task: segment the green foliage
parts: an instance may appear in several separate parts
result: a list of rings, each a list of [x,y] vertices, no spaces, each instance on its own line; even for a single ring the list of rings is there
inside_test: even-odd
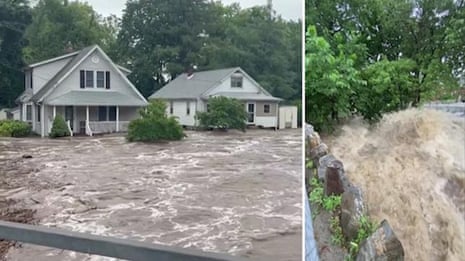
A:
[[[306,90],[306,120],[314,125],[316,129],[330,131],[333,125],[339,118],[349,116],[351,112],[351,98],[354,93],[354,86],[361,85],[365,83],[360,79],[359,72],[354,68],[355,58],[353,55],[346,55],[343,46],[340,47],[337,54],[332,50],[330,45],[324,38],[317,36],[316,27],[310,26],[307,31],[305,64],[307,69],[306,74],[306,82],[305,86]]]
[[[350,257],[349,260],[355,260],[356,256],[358,253],[361,243],[371,235],[376,230],[376,226],[374,222],[373,222],[366,216],[362,216],[360,219],[360,227],[358,231],[357,236],[353,241],[349,242],[349,253]]]
[[[185,71],[188,66],[195,65],[201,70],[205,70],[240,66],[243,69],[274,95],[289,100],[301,99],[301,22],[287,21],[273,15],[264,7],[255,7],[242,10],[237,3],[227,7],[218,1],[206,1],[202,0],[186,1],[153,0],[155,1],[128,1],[122,18],[121,29],[118,36],[118,49],[125,62],[130,62],[132,69],[131,79],[145,97],[167,83],[164,76],[169,75],[173,78]]]
[[[0,3],[0,107],[6,107],[10,108],[15,106],[14,100],[20,95],[24,88],[24,77],[22,71],[24,65],[21,53],[21,50],[26,43],[23,38],[24,32],[31,20],[30,9],[26,0],[19,0],[15,1],[9,0],[1,0]]]
[[[25,60],[30,63],[39,61],[62,55],[67,52],[72,50],[76,51],[93,44],[98,44],[105,50],[111,50],[114,46],[115,38],[116,34],[115,29],[111,27],[112,23],[108,20],[103,20],[93,9],[88,3],[76,1],[71,2],[59,0],[40,0],[33,9],[32,14],[32,24],[27,28],[26,35],[29,44],[23,51]]]
[[[167,117],[166,112],[166,103],[161,100],[154,100],[145,108],[140,111],[141,118],[131,121],[129,125],[127,137],[128,141],[133,142],[139,141],[146,142],[168,141],[175,140],[180,140],[185,136],[182,128],[174,117]]]
[[[319,178],[313,177],[311,183],[311,190],[309,195],[309,199],[312,204],[329,212],[333,212],[335,211],[340,207],[341,203],[341,196],[334,196],[336,195],[326,196],[324,195],[324,191],[323,184],[317,179]]]
[[[463,46],[465,46],[465,2],[452,0],[410,1],[384,0],[315,0],[306,2],[307,43],[306,48],[306,75],[309,80],[306,84],[307,118],[318,130],[329,131],[336,121],[350,114],[359,114],[370,122],[375,122],[381,118],[383,113],[403,109],[410,105],[417,106],[426,101],[453,97],[457,95],[459,79],[465,79]]]
[[[27,123],[19,121],[13,120],[0,120],[0,136],[9,137],[25,137],[30,135],[31,133],[31,126]]]
[[[51,132],[49,133],[49,137],[54,138],[61,137],[70,136],[70,132],[68,128],[67,124],[64,119],[61,115],[56,115],[53,122]]]
[[[355,108],[362,116],[370,122],[375,122],[382,118],[382,114],[385,113],[405,109],[416,101],[416,92],[415,94],[416,79],[409,73],[415,70],[416,66],[415,61],[408,59],[401,59],[394,61],[389,61],[384,59],[366,67],[362,72],[362,77],[367,84],[358,86],[356,89],[358,95],[355,101]]]
[[[247,115],[244,106],[245,105],[238,100],[221,96],[217,97],[213,97],[208,100],[209,112],[197,112],[196,116],[199,121],[200,127],[205,128],[234,129],[245,131],[246,127]]]
[[[340,246],[342,247],[345,242],[345,240],[342,232],[342,228],[340,224],[340,220],[339,216],[335,215],[333,215],[330,219],[330,229],[332,233],[331,236],[331,240],[334,245]]]

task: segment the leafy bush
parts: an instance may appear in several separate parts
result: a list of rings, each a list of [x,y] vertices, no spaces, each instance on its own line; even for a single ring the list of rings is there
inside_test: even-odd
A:
[[[133,142],[135,141],[150,142],[172,140],[180,140],[185,136],[182,128],[174,117],[167,117],[166,112],[166,103],[161,100],[153,100],[148,107],[140,111],[141,118],[131,121],[128,127],[128,133],[127,137],[128,141]]]
[[[246,127],[247,115],[244,105],[238,100],[221,96],[212,98],[208,100],[209,112],[197,112],[196,116],[199,121],[200,127],[205,128],[232,129],[237,129],[245,131]]]
[[[49,135],[51,138],[55,138],[60,137],[70,136],[70,133],[67,124],[64,119],[61,115],[56,115],[55,119],[54,119],[51,131]]]
[[[28,123],[14,120],[4,120],[0,121],[0,136],[13,137],[22,137],[29,136],[31,133],[31,127]]]

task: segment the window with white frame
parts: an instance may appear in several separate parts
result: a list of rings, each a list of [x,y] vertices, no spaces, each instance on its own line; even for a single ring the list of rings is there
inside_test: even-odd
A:
[[[234,88],[242,88],[243,79],[242,75],[238,74],[234,74],[236,75],[231,76],[231,87]]]
[[[108,71],[99,71],[85,70],[81,70],[80,73],[80,87],[81,89],[88,88],[95,88],[93,87],[101,88],[110,89],[110,72]]]
[[[32,105],[26,105],[26,121],[32,121]]]
[[[116,106],[99,106],[98,109],[98,121],[116,121]]]
[[[270,113],[270,104],[264,104],[264,113]]]
[[[93,88],[94,86],[94,71],[85,71],[85,84],[86,82],[85,87],[88,88],[88,87]]]
[[[96,74],[96,87],[99,88],[104,88],[105,86],[105,72],[103,71],[97,71]]]

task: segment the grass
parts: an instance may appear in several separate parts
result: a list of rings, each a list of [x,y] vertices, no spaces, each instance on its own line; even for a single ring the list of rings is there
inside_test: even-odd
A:
[[[356,238],[350,242],[343,236],[342,229],[340,222],[340,209],[342,198],[341,196],[325,196],[323,185],[315,176],[311,181],[310,187],[309,200],[316,209],[312,211],[312,220],[319,214],[319,211],[324,210],[330,213],[331,217],[329,221],[331,234],[331,241],[334,245],[348,249],[348,255],[345,260],[347,261],[351,261],[355,260],[361,245],[363,241],[371,235],[376,229],[376,224],[370,220],[368,216],[362,216],[360,219],[360,226]]]

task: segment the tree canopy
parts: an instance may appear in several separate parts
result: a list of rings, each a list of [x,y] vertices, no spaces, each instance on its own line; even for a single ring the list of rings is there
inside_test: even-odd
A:
[[[55,0],[39,0],[33,5],[26,0],[0,0],[0,42],[1,48],[0,58],[3,66],[0,70],[0,106],[14,107],[14,100],[24,88],[21,70],[25,64],[51,58],[95,44],[99,44],[114,61],[131,69],[130,79],[146,98],[189,67],[205,70],[240,66],[260,84],[274,95],[293,103],[301,99],[301,21],[286,21],[264,6],[242,9],[236,4],[226,6],[218,1],[201,0],[183,1],[155,0],[150,1],[138,0],[128,0],[121,19],[115,16],[102,17],[88,3],[81,1]]]
[[[31,21],[30,9],[26,0],[2,0],[0,3],[0,108],[5,107],[14,107],[14,101],[17,97],[22,92],[24,84],[22,70],[24,64],[21,52],[21,48],[26,44],[23,37],[24,32]]]
[[[316,34],[309,34],[307,41],[318,34],[328,45],[312,46],[317,49],[310,49],[310,45],[306,45],[306,57],[312,61],[308,71],[317,70],[318,62],[309,58],[321,52],[329,59],[337,53],[341,60],[349,61],[361,81],[347,86],[347,90],[340,95],[353,94],[342,104],[351,113],[360,114],[370,121],[376,121],[383,113],[406,108],[411,105],[416,106],[428,100],[451,97],[463,79],[465,35],[465,1],[447,0],[315,0],[306,2],[306,26],[308,31],[315,27]],[[322,105],[318,95],[310,94],[307,98],[307,108],[314,106],[319,110],[326,111],[325,106],[333,106],[333,102]],[[312,82],[320,82],[334,74],[313,74],[307,72],[306,88],[310,91]],[[330,89],[337,89],[340,82],[324,82],[317,88]],[[326,120],[320,127],[332,125],[334,118],[323,116]],[[336,65],[336,71],[344,71],[347,64]],[[320,121],[316,116],[310,116],[309,120]],[[344,80],[349,80],[350,76],[343,75]],[[325,62],[324,57],[319,58]]]

